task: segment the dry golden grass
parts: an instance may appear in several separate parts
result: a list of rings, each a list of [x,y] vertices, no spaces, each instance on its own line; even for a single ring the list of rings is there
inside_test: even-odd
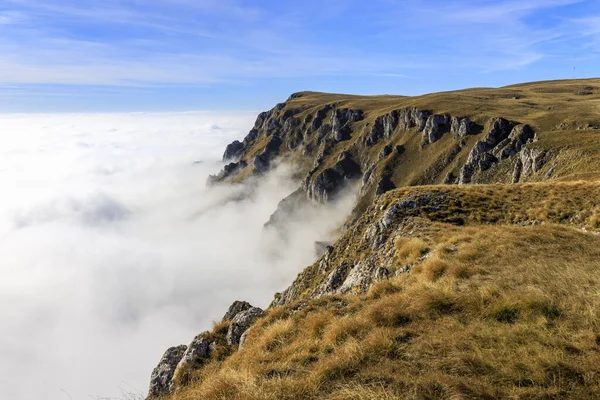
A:
[[[342,151],[353,152],[363,160],[375,161],[385,142],[366,149],[361,143],[376,117],[390,111],[411,106],[435,112],[467,117],[484,126],[490,118],[500,116],[534,126],[540,140],[529,146],[552,152],[552,159],[526,183],[455,186],[412,186],[441,182],[444,174],[462,166],[473,144],[482,137],[470,136],[452,163],[438,168],[437,164],[455,144],[450,134],[424,148],[415,132],[396,132],[388,144],[404,148],[401,155],[390,156],[376,167],[391,169],[397,189],[377,198],[368,194],[361,198],[355,212],[362,217],[337,242],[329,258],[330,267],[371,257],[392,262],[398,269],[409,265],[412,272],[376,284],[365,294],[310,299],[310,293],[327,275],[318,272],[318,263],[305,269],[294,284],[299,294],[297,303],[271,309],[254,327],[243,350],[230,355],[223,346],[208,363],[187,375],[171,400],[216,399],[262,400],[279,399],[575,399],[600,398],[600,207],[600,117],[600,79],[590,80],[542,82],[493,89],[483,88],[410,97],[394,96],[354,96],[307,92],[287,103],[285,110],[296,109],[300,120],[327,104],[365,110],[366,118],[356,124],[351,140],[337,143],[320,167],[332,166]],[[381,219],[385,210],[408,196],[437,195],[438,206],[407,208],[400,218],[405,226],[392,233],[385,253],[362,239],[367,229]],[[300,176],[312,168],[312,156],[291,152],[284,155],[299,165]],[[498,170],[487,181],[500,183],[510,178],[510,171]],[[267,139],[263,138],[244,156],[251,157],[261,150]],[[212,334],[221,342],[226,325],[216,325]],[[590,96],[576,96],[586,85],[596,87]],[[317,148],[316,136],[306,139]],[[243,180],[248,170],[235,179]]]
[[[191,385],[181,389],[172,399],[400,399],[597,398],[600,393],[600,237],[568,227],[553,225],[520,227],[483,225],[457,226],[438,223],[431,239],[431,255],[416,263],[414,273],[377,284],[364,296],[343,296],[310,301],[302,310],[292,313],[293,306],[273,309],[255,327],[250,341],[242,351],[217,364],[202,369]]]
[[[425,255],[429,249],[427,243],[423,240],[419,238],[403,238],[396,239],[395,245],[396,253],[396,257],[409,263],[417,261],[421,257]]]

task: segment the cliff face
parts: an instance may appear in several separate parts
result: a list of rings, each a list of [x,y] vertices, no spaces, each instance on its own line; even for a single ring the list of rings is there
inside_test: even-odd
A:
[[[303,329],[294,328],[298,318],[309,319],[333,298],[345,304],[333,319],[354,313],[383,296],[372,292],[390,285],[392,293],[405,289],[413,279],[439,283],[466,293],[476,289],[463,283],[472,276],[500,277],[500,273],[480,265],[485,255],[468,257],[449,237],[480,235],[493,230],[519,244],[511,235],[521,229],[542,225],[557,226],[550,237],[570,228],[579,232],[596,231],[600,225],[600,200],[596,180],[600,175],[600,147],[597,136],[600,131],[600,80],[531,83],[496,89],[475,89],[414,97],[386,96],[366,97],[305,92],[293,94],[288,100],[259,115],[248,136],[227,146],[223,159],[228,163],[220,173],[209,178],[209,184],[237,183],[251,176],[260,176],[279,163],[294,163],[300,177],[299,188],[280,203],[267,225],[284,226],[286,217],[302,204],[333,202],[344,190],[356,190],[359,198],[339,240],[330,246],[322,245],[324,254],[314,265],[307,267],[285,291],[277,294],[266,313],[245,303],[234,303],[223,321],[214,330],[196,338],[186,349],[170,348],[156,371],[157,390],[151,392],[151,399],[182,390],[196,382],[207,397],[213,386],[202,383],[220,375],[219,364],[223,362],[237,371],[258,371],[249,362],[272,364],[280,379],[280,365],[290,362],[289,379],[308,379],[304,372],[336,353],[324,348],[332,345],[318,328],[314,333],[315,359],[302,368],[290,354],[309,351],[310,345],[288,340]],[[321,398],[332,393],[318,385],[328,385],[327,377],[321,377],[299,398]],[[372,327],[399,328],[420,318],[400,313],[398,324],[371,320]],[[292,389],[282,392],[273,389],[262,397],[242,396],[238,398],[298,398]],[[498,265],[511,265],[520,260],[504,257],[491,241],[489,253],[497,255]],[[288,351],[260,362],[256,353],[261,345],[264,352],[278,351],[280,345]],[[586,387],[598,383],[596,378],[574,379],[569,387]],[[352,312],[346,308],[356,294],[362,305]],[[414,392],[415,386],[392,390],[401,397]],[[388,367],[418,368],[416,363],[396,365],[386,357]],[[539,245],[528,231],[520,231],[533,247]],[[364,367],[360,363],[346,379],[361,375]],[[282,318],[288,328],[268,328]],[[255,384],[270,387],[263,377],[254,376]],[[249,340],[251,350],[233,354]],[[531,387],[549,387],[542,377]],[[427,321],[428,329],[436,330],[436,318]],[[578,288],[581,297],[588,295],[584,288]],[[545,234],[540,233],[538,240],[548,240]],[[423,291],[430,290],[413,283]]]
[[[560,177],[572,172],[562,164],[551,163],[558,151],[573,150],[573,144],[558,145],[551,142],[572,131],[590,131],[598,128],[596,95],[578,96],[579,91],[592,88],[591,83],[551,82],[496,89],[483,89],[435,94],[412,98],[395,96],[364,97],[306,92],[293,94],[288,100],[259,115],[253,128],[242,142],[236,141],[227,146],[223,159],[230,162],[218,175],[210,177],[211,182],[238,182],[249,176],[263,173],[279,162],[294,162],[303,178],[300,186],[307,200],[328,203],[351,183],[358,182],[362,187],[354,216],[359,215],[371,202],[373,198],[397,187],[434,184],[507,183],[545,180]]]

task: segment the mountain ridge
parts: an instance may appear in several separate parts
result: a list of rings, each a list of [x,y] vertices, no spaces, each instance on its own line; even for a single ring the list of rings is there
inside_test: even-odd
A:
[[[223,158],[228,163],[218,175],[209,177],[209,184],[239,183],[251,176],[260,176],[281,162],[296,165],[300,187],[280,204],[266,227],[285,230],[285,221],[303,204],[333,204],[342,191],[355,190],[357,202],[337,241],[323,248],[324,254],[312,265],[306,268],[284,292],[278,293],[266,311],[252,308],[217,323],[212,331],[199,335],[187,348],[187,359],[180,348],[169,349],[153,375],[160,383],[160,390],[151,388],[149,398],[275,398],[548,398],[598,395],[599,373],[593,365],[600,343],[600,316],[594,311],[583,324],[584,305],[596,304],[592,297],[600,221],[600,200],[597,181],[600,176],[600,79],[537,82],[494,88],[479,88],[414,96],[359,96],[300,91],[257,117],[254,127],[244,139],[228,145]],[[424,352],[419,340],[440,340],[422,328],[446,330],[450,325],[469,333],[475,326],[502,331],[510,351],[532,351],[513,336],[515,326],[538,335],[540,346],[552,346],[552,335],[576,334],[572,351],[565,343],[547,360],[531,356],[525,364],[494,346],[486,352],[492,362],[481,358],[481,347],[456,355],[450,347],[427,355],[428,367],[396,351]],[[542,265],[547,265],[556,277],[562,265],[577,285],[570,290],[582,305],[565,298],[565,284],[545,281]],[[409,375],[393,373],[400,366],[424,370],[423,377],[407,379]],[[509,269],[527,285],[515,280],[513,289],[501,283]],[[519,250],[509,250],[489,237],[498,236]],[[372,368],[383,362],[387,369],[377,379]],[[518,253],[529,252],[537,256],[524,264]],[[586,264],[578,269],[568,258],[581,258]],[[309,321],[322,327],[307,331],[301,325]],[[493,337],[469,339],[480,346]],[[451,362],[448,353],[453,353],[455,368],[437,365]],[[470,295],[483,298],[482,303],[470,304]],[[544,255],[544,248],[552,249],[555,260]],[[530,265],[536,278],[532,280],[524,265]],[[382,353],[374,344],[389,349]],[[488,265],[496,256],[497,266]]]

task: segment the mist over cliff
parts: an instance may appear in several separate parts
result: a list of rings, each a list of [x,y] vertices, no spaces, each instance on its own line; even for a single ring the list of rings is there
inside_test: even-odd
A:
[[[180,113],[172,114],[74,115],[6,115],[0,117],[4,141],[0,155],[0,179],[5,189],[0,200],[0,332],[0,386],[6,399],[53,399],[122,396],[122,392],[145,393],[149,374],[164,347],[186,341],[197,332],[210,328],[212,321],[219,319],[233,299],[241,298],[266,307],[274,292],[282,290],[304,266],[314,261],[314,241],[330,239],[327,233],[339,226],[350,210],[352,199],[345,196],[338,205],[326,209],[315,207],[302,211],[303,218],[291,223],[287,236],[262,228],[280,201],[298,187],[293,166],[281,165],[259,180],[250,180],[242,185],[206,187],[206,176],[221,168],[222,152],[227,142],[242,136],[251,127],[256,113],[222,114]]]

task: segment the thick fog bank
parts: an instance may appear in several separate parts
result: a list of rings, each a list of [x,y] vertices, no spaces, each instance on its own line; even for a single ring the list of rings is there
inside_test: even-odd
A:
[[[313,241],[328,239],[326,235],[340,225],[352,206],[351,195],[331,208],[308,208],[304,218],[296,218],[286,237],[262,228],[281,199],[295,190],[299,183],[291,179],[293,167],[283,165],[257,181],[243,185],[206,188],[206,176],[221,169],[220,158],[227,142],[243,137],[253,123],[255,112],[235,115],[200,113],[168,114],[74,115],[0,115],[0,182],[3,188],[0,200],[0,398],[15,399],[123,398],[123,391],[145,394],[151,371],[167,346],[186,343],[222,316],[233,299],[246,300],[265,308],[275,292],[284,289],[301,269],[315,260]]]

